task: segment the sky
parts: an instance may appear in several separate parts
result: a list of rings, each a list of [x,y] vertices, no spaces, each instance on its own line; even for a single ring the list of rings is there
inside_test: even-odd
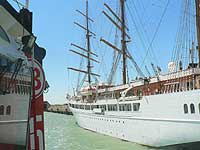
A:
[[[73,88],[77,87],[78,74],[67,69],[69,67],[74,67],[79,68],[82,59],[80,57],[69,52],[69,49],[73,49],[70,43],[75,43],[85,48],[85,32],[74,24],[75,21],[84,25],[85,21],[83,16],[76,12],[77,9],[85,13],[85,0],[30,0],[30,9],[33,13],[33,33],[37,38],[37,42],[40,46],[46,48],[47,54],[44,60],[44,68],[46,79],[50,86],[48,93],[45,94],[45,100],[49,101],[52,104],[59,104],[66,103],[66,94],[68,93],[73,94]],[[163,70],[167,70],[167,65],[170,60],[172,51],[174,44],[178,21],[180,14],[180,0],[173,0],[169,1],[169,5],[166,12],[163,17],[161,17],[167,4],[167,0],[127,0],[127,6],[129,9],[127,7],[126,19],[128,23],[129,33],[132,36],[131,43],[128,43],[128,47],[140,67],[144,69],[144,62],[148,65],[153,62],[159,65]],[[111,41],[112,43],[115,41],[119,47],[120,36],[119,34],[117,40],[114,39],[116,31],[107,18],[102,14],[102,10],[108,11],[103,5],[104,2],[108,3],[113,10],[118,10],[116,7],[117,0],[89,0],[89,14],[95,21],[94,23],[90,22],[90,29],[96,33],[96,37],[91,37],[91,49],[100,56],[97,59],[102,63],[98,64],[93,64],[94,66],[93,72],[100,74],[100,82],[105,81],[108,77],[112,62],[113,50],[110,49],[105,45],[99,42],[101,37]],[[120,84],[121,80],[121,61],[120,61],[116,77],[115,76],[116,83]],[[133,66],[130,63],[129,80],[134,79],[136,73]],[[153,52],[149,52],[146,57],[144,57],[146,53],[148,45],[152,40],[154,36],[153,45]],[[11,0],[9,0],[14,7],[19,7]],[[83,61],[82,68],[85,68],[85,61]],[[151,74],[153,69],[149,68]],[[142,42],[142,38],[147,39]],[[24,0],[19,1],[24,3]],[[157,30],[155,38],[154,35]],[[80,76],[83,78],[84,74]]]

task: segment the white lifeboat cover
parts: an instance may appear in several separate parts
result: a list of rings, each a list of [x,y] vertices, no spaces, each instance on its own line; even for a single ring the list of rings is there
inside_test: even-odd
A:
[[[96,87],[90,86],[85,86],[87,87],[83,87],[81,90],[82,92],[91,91],[95,91],[96,89]]]

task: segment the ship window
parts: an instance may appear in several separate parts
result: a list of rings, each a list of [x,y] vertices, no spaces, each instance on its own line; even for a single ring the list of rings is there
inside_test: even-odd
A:
[[[187,104],[184,104],[184,113],[187,114],[188,112],[188,108]]]
[[[22,96],[24,93],[23,89],[23,85],[20,86],[21,92]]]
[[[177,84],[175,84],[174,87],[174,92],[176,92],[177,88]]]
[[[122,111],[122,105],[120,103],[119,107],[119,111]]]
[[[84,109],[84,105],[80,105],[80,109]]]
[[[112,111],[112,109],[111,105],[108,105],[108,111]]]
[[[10,115],[11,113],[11,106],[9,106],[11,105],[7,106],[6,111],[6,115]]]
[[[119,107],[120,112],[121,111],[125,111],[125,105],[124,104],[120,104]]]
[[[190,88],[190,85],[188,81],[187,83],[187,90],[191,89]]]
[[[133,106],[133,111],[139,111],[140,105],[140,103],[134,103]]]
[[[171,85],[168,85],[168,93],[171,93]]]
[[[190,107],[192,115],[193,114],[195,113],[195,108],[194,104],[191,104]]]
[[[182,91],[183,91],[183,83],[181,81],[179,85],[179,90]]]
[[[117,104],[112,104],[114,105],[108,105],[108,111],[117,111]]]
[[[0,115],[4,115],[4,106],[2,104],[0,107]]]
[[[27,96],[29,93],[29,86],[27,84],[26,89]]]
[[[199,104],[199,114],[200,112],[200,102]]]
[[[170,85],[170,91],[172,94],[174,87],[174,85]]]
[[[127,111],[131,111],[132,109],[131,108],[131,104],[127,104]]]
[[[26,92],[26,88],[24,84],[23,86],[23,93],[25,96]]]
[[[90,105],[85,105],[85,110],[90,110]]]
[[[113,110],[115,111],[119,110],[117,108],[117,104],[116,104],[114,105],[113,106]]]
[[[180,86],[179,82],[177,85],[177,92],[179,92]]]
[[[21,94],[20,87],[21,86],[17,85],[18,94]]]
[[[29,94],[28,89],[28,84],[26,87],[26,94],[28,95]]]
[[[105,112],[106,110],[106,105],[100,105],[100,108],[104,110]]]
[[[92,111],[94,108],[98,108],[98,105],[92,105],[91,107]]]
[[[28,86],[24,85],[24,93],[26,96],[27,92],[27,87]]]
[[[131,111],[131,104],[125,104],[125,111]]]
[[[4,29],[0,26],[0,41],[2,39],[3,40],[9,43],[10,43],[10,41],[7,34],[6,33]]]
[[[165,86],[164,89],[164,93],[167,93],[167,86]]]
[[[190,89],[193,90],[194,85],[192,80],[190,83]]]
[[[119,107],[119,111],[132,111],[132,109],[131,104],[120,104]]]

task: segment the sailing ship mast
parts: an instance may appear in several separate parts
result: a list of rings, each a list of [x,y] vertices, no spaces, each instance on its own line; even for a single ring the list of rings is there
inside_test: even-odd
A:
[[[200,0],[195,0],[196,6],[196,23],[197,35],[198,49],[198,59],[199,63],[198,61],[199,67],[200,69]]]
[[[121,32],[121,36],[122,38],[121,43],[123,58],[123,73],[122,71],[123,77],[123,84],[126,84],[127,82],[127,74],[126,72],[127,68],[126,70],[127,65],[126,62],[127,64],[126,57],[127,59],[126,48],[127,50],[126,43],[127,42],[126,39],[125,24],[125,0],[120,0],[121,8],[121,30],[122,28]]]
[[[90,46],[90,39],[89,26],[88,11],[88,0],[86,0],[86,28],[87,32],[86,36],[87,40],[87,49],[88,53],[86,54],[88,54],[88,58],[90,58],[90,51],[91,53]],[[88,82],[90,86],[91,83],[91,66],[90,59],[88,59],[87,72],[88,70]]]
[[[90,44],[90,40],[91,36],[96,36],[91,30],[90,32],[89,26],[89,22],[95,22],[90,18],[89,17],[88,4],[88,0],[86,0],[86,10],[85,14],[82,12],[78,10],[75,10],[84,17],[85,17],[86,21],[86,27],[85,27],[82,25],[76,22],[73,23],[82,29],[86,31],[86,39],[87,47],[86,49],[78,45],[72,43],[71,46],[72,46],[81,50],[82,50],[82,51],[87,53],[87,55],[85,55],[82,53],[78,52],[74,50],[70,50],[70,51],[83,57],[87,59],[87,71],[74,68],[70,67],[68,67],[68,69],[78,72],[80,72],[86,74],[87,74],[89,86],[90,86],[92,81],[91,80],[91,76],[95,76],[99,77],[100,75],[93,73],[91,71],[92,66],[91,65],[91,61],[98,63],[100,62],[95,59],[91,57],[93,56],[98,57],[98,55],[92,52],[91,49]]]
[[[116,21],[109,16],[107,12],[103,11],[101,12],[109,19],[107,20],[111,21],[121,33],[121,48],[116,47],[115,45],[102,38],[101,39],[100,41],[112,48],[114,50],[123,55],[122,59],[123,65],[122,64],[123,69],[122,70],[123,84],[127,84],[127,58],[129,58],[135,67],[137,72],[141,77],[145,78],[144,74],[143,73],[130,53],[127,49],[127,41],[128,43],[131,39],[131,38],[127,33],[129,30],[126,24],[125,19],[125,0],[118,0],[120,1],[121,13],[121,17],[119,17],[105,2],[104,5],[107,9],[114,17],[116,20]],[[111,79],[113,78],[108,77]],[[111,83],[111,81],[108,82]]]
[[[119,17],[105,2],[104,5],[108,10],[116,19],[120,24],[120,25],[113,19],[104,11],[103,12],[104,15],[118,28],[121,32],[121,49],[116,47],[115,45],[114,45],[102,38],[101,39],[100,41],[107,45],[119,53],[123,55],[122,59],[123,65],[122,74],[123,80],[123,84],[126,84],[127,82],[127,64],[127,57],[131,58],[132,57],[128,54],[127,53],[127,48],[126,44],[127,42],[126,37],[127,39],[127,36],[130,41],[130,36],[125,32],[129,30],[128,29],[125,22],[125,0],[120,0],[121,13],[121,17]]]

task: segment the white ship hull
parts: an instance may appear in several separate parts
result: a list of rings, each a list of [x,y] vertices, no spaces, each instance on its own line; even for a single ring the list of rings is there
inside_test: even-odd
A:
[[[29,102],[30,96],[28,95],[10,94],[6,94],[8,95],[0,95],[0,106],[4,105],[4,115],[0,115],[0,143],[3,144],[20,145],[24,145],[25,147],[27,140],[27,128],[28,116]],[[6,110],[7,106],[11,106],[11,111],[10,115],[8,115],[6,114]]]
[[[95,114],[95,112],[91,110],[86,110],[78,109],[70,107],[79,125],[84,128],[90,130],[107,135],[119,138],[125,140],[145,145],[157,147],[195,142],[200,142],[200,90],[195,90],[184,92],[163,94],[143,97],[140,101],[140,110],[137,112],[120,112],[119,110],[116,112],[111,112],[107,111],[103,114]],[[195,113],[191,113],[190,105],[194,103],[195,109]],[[187,104],[189,108],[187,114],[184,113],[184,104]],[[73,102],[71,103],[75,104],[78,102]],[[103,101],[98,103],[103,104]],[[108,104],[108,101],[104,101]]]

